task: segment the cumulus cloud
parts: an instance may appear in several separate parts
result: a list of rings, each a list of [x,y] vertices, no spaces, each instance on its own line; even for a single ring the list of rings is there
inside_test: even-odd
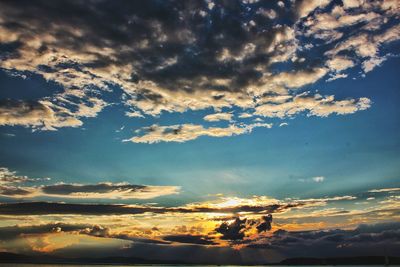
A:
[[[204,1],[166,2],[148,1],[144,4],[107,1],[94,2],[62,1],[55,4],[44,1],[37,3],[8,1],[0,3],[0,69],[16,75],[38,75],[62,88],[60,92],[52,92],[46,96],[32,101],[20,100],[0,102],[0,125],[18,125],[40,130],[54,130],[64,127],[81,127],[87,118],[94,118],[111,103],[106,96],[109,92],[122,95],[119,102],[128,117],[162,116],[166,112],[179,112],[209,110],[216,112],[205,117],[206,121],[230,120],[236,112],[250,115],[239,115],[238,120],[256,114],[275,117],[293,116],[303,110],[312,115],[323,117],[333,113],[343,115],[366,109],[371,105],[366,98],[355,99],[349,98],[334,100],[334,96],[326,98],[305,98],[298,89],[321,82],[323,77],[329,75],[328,81],[347,77],[344,71],[361,63],[365,73],[382,63],[384,46],[399,39],[399,26],[395,18],[399,9],[396,1],[344,1],[343,5],[327,0],[289,2],[278,1],[275,5],[261,1],[208,2]],[[252,126],[207,127],[188,123],[180,125],[154,127],[153,136],[144,135],[131,140],[148,143],[158,142],[153,140],[185,142],[194,139],[193,128],[208,136],[230,136],[248,132]],[[281,97],[290,96],[291,100],[276,103],[271,107],[262,100],[271,92]],[[282,69],[275,66],[290,61],[296,62]],[[325,39],[326,45],[320,46],[317,39]],[[182,131],[174,137],[169,131]]]

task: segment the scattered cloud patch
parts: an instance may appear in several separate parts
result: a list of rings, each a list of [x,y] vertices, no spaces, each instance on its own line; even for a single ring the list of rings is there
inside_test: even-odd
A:
[[[360,64],[365,74],[383,63],[387,56],[382,52],[387,45],[399,40],[400,29],[397,18],[399,7],[395,1],[346,1],[342,4],[327,0],[288,2],[280,1],[274,6],[267,3],[250,1],[230,3],[196,2],[189,1],[171,8],[172,3],[147,0],[146,4],[113,5],[103,1],[86,3],[63,1],[56,6],[43,1],[39,4],[25,3],[23,9],[19,2],[4,2],[0,4],[0,42],[9,50],[3,51],[0,66],[4,71],[20,76],[37,75],[61,87],[61,91],[33,101],[20,100],[0,102],[0,125],[24,126],[37,130],[55,130],[65,127],[81,127],[86,119],[95,117],[111,104],[105,95],[111,92],[122,94],[120,102],[126,116],[134,118],[157,117],[167,113],[213,110],[214,114],[207,115],[204,120],[214,122],[223,120],[231,121],[233,112],[238,112],[238,124],[244,124],[239,120],[258,115],[269,117],[293,117],[304,111],[309,115],[325,117],[331,114],[344,115],[370,108],[371,101],[364,97],[359,98],[328,96],[319,96],[315,91],[304,97],[302,88],[310,87],[326,77],[328,81],[348,77],[347,70]],[[230,130],[207,128],[203,125],[198,125],[201,135],[218,137],[235,135],[252,125],[229,126]],[[279,71],[275,66],[290,61],[297,63]],[[195,123],[180,124],[184,132],[190,132]],[[176,141],[181,142],[195,139],[193,134],[189,133]],[[160,140],[173,140],[172,136],[162,134]],[[135,141],[147,143],[157,143],[144,138]],[[322,38],[327,45],[318,45]],[[180,128],[175,125],[161,127]],[[280,21],[282,17],[291,19]],[[39,13],[43,16],[30,16]],[[270,100],[272,94],[276,101]]]

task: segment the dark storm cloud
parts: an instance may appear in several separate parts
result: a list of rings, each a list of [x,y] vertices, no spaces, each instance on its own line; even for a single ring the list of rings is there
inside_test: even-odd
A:
[[[244,231],[246,228],[246,219],[244,219],[236,218],[233,222],[229,223],[228,222],[224,222],[215,229],[216,232],[222,234],[222,239],[235,240],[239,240],[244,238],[245,234],[244,235]]]
[[[151,80],[171,90],[183,89],[190,92],[203,77],[208,77],[209,83],[202,88],[219,88],[225,90],[238,90],[247,84],[257,82],[262,74],[254,68],[259,64],[268,65],[269,59],[274,52],[266,52],[276,34],[283,30],[272,26],[271,20],[256,10],[272,7],[271,3],[262,1],[251,5],[238,1],[216,1],[213,9],[209,9],[206,1],[126,1],[122,0],[112,1],[80,1],[75,0],[54,2],[44,1],[2,1],[1,6],[3,17],[7,18],[2,25],[8,29],[28,35],[46,31],[52,33],[57,39],[54,43],[48,44],[44,41],[36,52],[44,53],[49,49],[64,48],[84,52],[85,46],[104,47],[112,47],[119,52],[109,56],[93,53],[94,59],[84,65],[93,68],[105,67],[114,64],[120,65],[133,64],[136,70],[132,75],[132,81]],[[240,57],[246,45],[251,42],[256,45],[256,49],[247,60],[233,61],[217,60],[226,50],[234,57]],[[230,86],[220,86],[213,83],[213,79],[231,78]],[[147,98],[152,96],[143,90]],[[131,49],[120,49],[127,46]],[[17,52],[13,57],[19,57]],[[168,64],[169,60],[174,63]]]
[[[269,231],[271,230],[272,216],[272,215],[268,214],[270,215],[262,216],[262,217],[259,221],[257,225],[256,224],[256,228],[258,232],[259,233]]]
[[[245,232],[250,229],[255,227],[258,233],[265,232],[271,230],[272,216],[273,215],[269,214],[265,216],[263,216],[259,219],[249,219],[245,218],[241,219],[238,217],[232,222],[224,222],[215,229],[216,232],[222,234],[221,239],[237,241],[235,240],[243,240],[245,236]]]
[[[214,242],[213,239],[207,236],[201,235],[200,235],[181,234],[177,235],[168,235],[163,237],[163,240],[180,243],[192,244],[207,245],[214,245],[218,244]]]

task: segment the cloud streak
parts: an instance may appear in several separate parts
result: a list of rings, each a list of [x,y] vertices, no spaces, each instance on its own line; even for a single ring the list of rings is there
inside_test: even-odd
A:
[[[152,126],[143,128],[138,131],[139,133],[144,132],[144,134],[132,137],[131,139],[123,140],[138,143],[150,143],[148,144],[163,142],[184,142],[195,139],[201,136],[222,137],[240,135],[252,132],[254,128],[271,128],[273,124],[267,123],[253,123],[255,124],[243,125],[236,125],[232,124],[227,127],[211,127],[205,128],[201,125],[187,124],[166,126],[152,125]]]
[[[43,181],[44,180],[49,182],[50,178],[40,179],[41,178],[34,179],[24,176],[20,176],[6,168],[0,168],[0,196],[16,198],[50,197],[73,198],[81,199],[88,198],[124,199],[149,199],[167,195],[178,194],[180,190],[180,186],[163,186],[137,185],[126,183],[116,183],[106,182],[94,184],[73,184],[59,183],[51,185],[30,186],[21,184],[22,183]]]
[[[4,186],[0,187],[0,196],[19,198],[48,197],[71,198],[81,199],[90,198],[97,199],[101,198],[114,199],[149,199],[172,194],[178,194],[180,187],[176,186],[160,186],[138,185],[134,185],[126,183],[119,183],[115,184],[108,182],[93,184],[66,184],[62,183],[53,185],[49,185],[32,187],[23,186],[19,187],[13,186]]]

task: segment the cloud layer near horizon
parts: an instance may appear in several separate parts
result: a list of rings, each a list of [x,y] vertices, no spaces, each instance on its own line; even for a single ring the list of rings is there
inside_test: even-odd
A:
[[[15,198],[51,197],[68,198],[94,198],[117,199],[149,199],[157,197],[179,193],[180,187],[178,186],[161,186],[137,185],[126,183],[117,183],[105,182],[94,184],[75,184],[59,183],[47,185],[26,185],[27,182],[49,181],[50,178],[41,179],[39,178],[30,178],[26,176],[20,176],[6,168],[0,168],[0,196]]]
[[[367,73],[391,56],[381,51],[387,45],[399,39],[398,1],[342,1],[298,1],[294,2],[232,1],[208,1],[149,1],[143,2],[105,1],[86,2],[80,1],[61,1],[56,4],[45,1],[32,2],[28,1],[3,1],[0,5],[0,19],[1,69],[19,77],[36,74],[60,86],[62,91],[36,100],[5,100],[0,102],[0,125],[20,125],[42,130],[55,130],[62,127],[82,127],[84,118],[93,118],[111,103],[103,95],[118,89],[122,92],[119,102],[125,109],[126,115],[132,117],[159,116],[166,112],[177,112],[214,110],[203,118],[208,123],[229,122],[228,127],[188,124],[158,126],[157,134],[136,135],[127,140],[134,142],[154,143],[164,141],[185,142],[205,135],[217,137],[249,133],[252,125],[238,114],[246,111],[248,117],[279,118],[292,117],[301,113],[311,116],[325,117],[334,114],[345,115],[370,108],[371,100],[365,97],[337,99],[334,95],[322,95],[306,88],[326,78],[330,81],[348,76],[347,69],[358,67]],[[189,128],[194,128],[202,134],[193,135]]]
[[[346,253],[366,251],[376,244],[389,244],[389,249],[394,249],[398,244],[398,224],[389,222],[398,220],[400,214],[399,197],[399,188],[377,188],[353,194],[300,199],[296,198],[277,199],[266,196],[232,197],[220,195],[206,197],[203,201],[172,205],[163,205],[155,203],[139,204],[112,204],[111,198],[117,198],[123,203],[132,203],[130,199],[146,199],[164,195],[178,193],[179,187],[159,187],[104,183],[89,185],[65,184],[50,184],[50,179],[32,178],[20,175],[5,168],[0,168],[0,188],[3,201],[0,205],[0,249],[13,252],[43,253],[74,256],[82,254],[81,243],[94,245],[85,248],[86,253],[101,248],[107,244],[119,245],[103,255],[131,255],[129,248],[142,249],[153,249],[158,253],[165,250],[173,250],[187,246],[188,250],[208,248],[213,250],[234,249],[247,253],[252,250],[268,251],[289,257],[303,256],[311,249],[302,249],[298,247],[312,248],[313,252],[322,247],[323,255],[347,255]],[[21,197],[26,190],[30,192],[23,197],[60,197],[74,202],[52,202],[38,201],[28,202]],[[75,201],[101,197],[105,203],[88,203]],[[78,252],[68,252],[72,247],[80,248]],[[358,226],[361,224],[375,224],[375,226]],[[174,251],[174,259],[180,258]],[[10,194],[4,194],[4,190],[9,190]],[[30,185],[40,183],[45,185]]]

